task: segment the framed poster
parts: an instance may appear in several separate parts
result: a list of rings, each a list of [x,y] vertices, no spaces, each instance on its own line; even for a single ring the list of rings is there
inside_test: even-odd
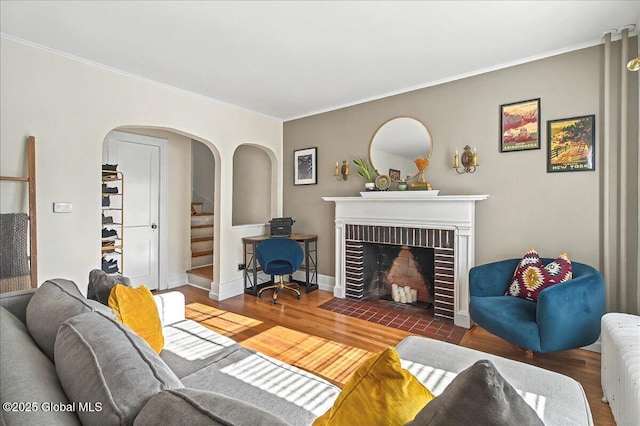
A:
[[[540,149],[540,98],[500,105],[500,152],[507,152],[527,150]]]
[[[313,147],[294,151],[294,185],[300,185],[317,184],[317,148]]]
[[[547,138],[548,142],[547,163],[547,172],[591,171],[595,171],[595,115],[583,116],[547,121]]]

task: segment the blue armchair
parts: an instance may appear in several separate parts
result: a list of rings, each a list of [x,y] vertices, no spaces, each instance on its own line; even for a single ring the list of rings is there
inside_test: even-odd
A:
[[[594,343],[600,335],[600,322],[605,310],[605,291],[604,280],[599,271],[590,266],[572,261],[573,275],[572,280],[546,288],[539,294],[538,303],[505,294],[520,259],[510,259],[473,267],[469,273],[470,296],[470,314],[472,321],[489,332],[509,342],[526,349],[528,357],[532,357],[534,352],[551,352],[577,348]],[[554,259],[542,259],[545,265]]]

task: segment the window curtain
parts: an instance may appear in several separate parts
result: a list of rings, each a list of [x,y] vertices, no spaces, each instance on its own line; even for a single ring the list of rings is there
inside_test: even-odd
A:
[[[638,123],[640,118],[639,91],[639,73],[629,71],[626,67],[627,62],[638,55],[638,37],[629,37],[632,26],[617,31],[606,33],[604,46],[603,95],[603,131],[599,132],[603,137],[600,151],[602,160],[601,185],[601,203],[602,269],[607,289],[607,311],[640,314],[640,286],[639,282],[640,260],[639,248],[640,232],[640,199],[639,195],[640,177],[638,166],[640,160]]]

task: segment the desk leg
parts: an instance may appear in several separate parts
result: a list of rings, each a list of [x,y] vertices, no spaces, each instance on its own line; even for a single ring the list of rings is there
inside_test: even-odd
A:
[[[307,293],[318,289],[317,278],[317,239],[312,241],[306,240],[304,244],[305,248],[305,287]],[[311,250],[311,241],[314,245],[313,250]]]

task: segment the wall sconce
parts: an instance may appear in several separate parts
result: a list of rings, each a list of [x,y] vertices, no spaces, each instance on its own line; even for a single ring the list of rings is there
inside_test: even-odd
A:
[[[335,163],[334,178],[335,176],[336,181],[342,181],[340,180],[347,181],[350,173],[349,165],[347,160],[343,160],[341,168],[338,162]]]
[[[628,70],[633,72],[638,71],[640,70],[640,56],[638,56],[638,57],[631,60],[627,63],[627,68]]]
[[[454,168],[458,174],[470,173],[474,173],[479,165],[478,163],[477,150],[475,147],[472,154],[471,149],[468,144],[466,145],[461,156],[458,155],[458,150],[456,149],[454,157]],[[460,166],[460,162],[462,162],[462,167]]]

